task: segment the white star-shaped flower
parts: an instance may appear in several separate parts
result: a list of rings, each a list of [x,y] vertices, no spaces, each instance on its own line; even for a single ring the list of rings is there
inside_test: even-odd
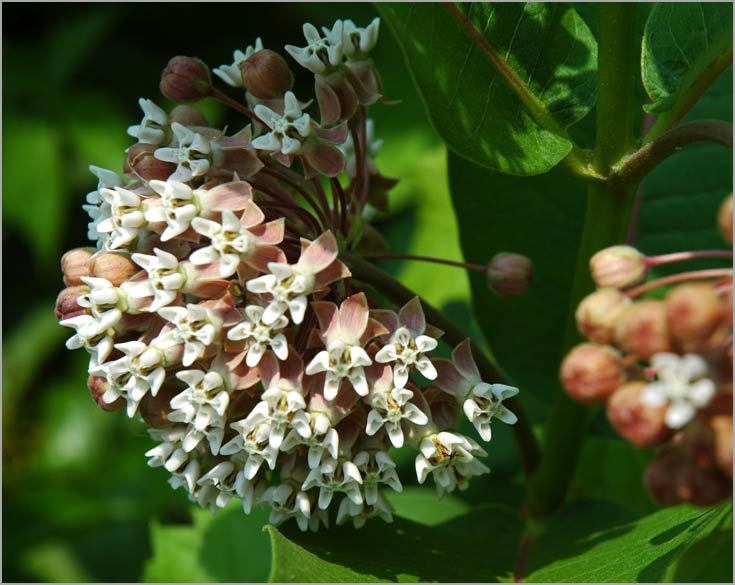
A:
[[[387,485],[397,492],[402,492],[402,485],[396,471],[396,464],[385,451],[381,451],[373,452],[361,451],[354,457],[353,461],[361,473],[363,480],[363,487],[365,504],[372,506],[377,503],[379,494],[378,485],[382,483]]]
[[[303,112],[293,92],[287,91],[284,97],[284,114],[282,115],[261,104],[255,105],[254,112],[272,131],[256,138],[252,142],[253,148],[274,152],[280,152],[285,155],[295,154],[300,150],[304,139],[310,135],[311,129],[311,120],[309,115]]]
[[[326,455],[334,459],[338,458],[339,438],[337,431],[333,428],[327,416],[322,413],[307,413],[309,420],[310,434],[305,437],[295,429],[288,432],[279,448],[286,453],[300,445],[308,446],[307,462],[310,469],[318,468]]]
[[[204,136],[195,132],[180,123],[172,122],[171,128],[177,140],[177,146],[173,147],[159,148],[154,152],[154,157],[162,161],[177,164],[176,171],[170,176],[168,180],[187,182],[196,177],[205,175],[209,171],[213,161],[215,146]]]
[[[299,273],[294,266],[280,263],[269,263],[268,267],[271,273],[248,281],[246,286],[249,291],[258,294],[268,293],[273,297],[265,309],[262,319],[265,324],[270,324],[274,322],[288,310],[294,323],[298,324],[302,322],[307,306],[307,295],[312,293],[315,279],[313,275]]]
[[[424,425],[428,423],[428,416],[409,400],[415,395],[411,390],[395,387],[388,391],[379,391],[371,394],[371,404],[372,408],[368,414],[366,432],[370,436],[374,435],[381,427],[385,426],[391,443],[397,448],[403,447],[404,437],[401,422],[405,419],[417,425]]]
[[[166,127],[168,123],[168,114],[152,101],[148,99],[140,98],[138,102],[145,115],[139,125],[130,126],[127,131],[128,135],[137,138],[138,142],[150,144],[158,146],[164,142],[166,138]]]
[[[250,342],[246,356],[246,363],[248,367],[254,367],[259,364],[263,355],[269,347],[280,360],[285,360],[288,356],[288,345],[285,335],[281,332],[288,324],[288,319],[281,314],[273,323],[265,324],[263,318],[264,308],[256,305],[250,305],[245,308],[245,320],[228,331],[227,336],[229,340],[246,340]]]
[[[197,480],[197,484],[199,488],[197,500],[200,506],[205,507],[209,506],[213,513],[219,508],[225,507],[236,493],[235,485],[237,480],[238,468],[232,461],[223,461],[214,466]]]
[[[502,401],[519,393],[518,388],[499,384],[480,383],[473,387],[470,397],[463,403],[463,409],[467,417],[473,424],[484,441],[491,441],[491,435],[490,420],[494,417],[508,424],[514,424],[518,421],[516,415],[503,405]]]
[[[254,54],[259,51],[263,50],[263,44],[261,38],[257,38],[255,42],[254,46],[248,46],[245,51],[235,50],[233,54],[233,63],[230,65],[223,65],[211,71],[231,87],[243,87],[243,83],[240,66],[244,62]]]
[[[114,189],[104,188],[100,190],[101,197],[110,207],[110,217],[103,220],[97,225],[97,232],[108,234],[105,245],[106,249],[116,249],[130,244],[137,236],[139,231],[146,223],[141,199],[137,193],[121,187],[115,187]]]
[[[420,453],[416,458],[415,464],[418,481],[423,484],[430,471],[433,475],[439,494],[448,493],[456,488],[465,489],[469,478],[473,476],[489,472],[489,468],[477,459],[475,455],[484,456],[488,454],[473,440],[457,433],[441,432],[424,437],[419,446]]]
[[[305,371],[307,375],[313,375],[322,372],[326,372],[324,391],[325,400],[331,401],[336,397],[343,379],[348,379],[357,393],[361,396],[366,396],[368,392],[368,385],[365,375],[364,366],[372,365],[372,361],[365,350],[360,346],[338,343],[329,349],[319,352],[309,364]]]
[[[653,407],[660,407],[668,404],[665,420],[666,425],[673,429],[679,429],[686,425],[695,415],[698,409],[705,407],[714,397],[716,388],[714,382],[707,377],[709,371],[706,360],[696,354],[689,354],[682,356],[670,353],[662,353],[652,356],[651,365],[656,371],[658,379],[644,387],[641,393],[642,404]]]
[[[182,359],[183,366],[188,366],[198,359],[203,356],[206,348],[213,343],[218,332],[218,328],[211,321],[208,311],[203,307],[193,304],[188,304],[186,308],[182,307],[163,307],[157,311],[160,316],[174,324],[174,328],[160,335],[155,341],[157,345],[165,349],[180,343],[184,343],[184,355]]]
[[[408,380],[410,370],[415,368],[426,378],[430,380],[436,379],[437,373],[431,361],[425,354],[437,347],[438,341],[426,335],[414,335],[407,327],[399,327],[390,338],[390,343],[381,348],[375,357],[376,363],[396,363],[393,367],[395,386],[402,389]]]
[[[116,314],[109,314],[100,319],[90,315],[83,314],[58,322],[61,326],[74,328],[75,334],[67,340],[66,347],[71,350],[81,348],[87,349],[91,356],[90,369],[94,368],[105,361],[113,349],[115,332],[113,328],[117,320]]]
[[[275,468],[278,450],[270,445],[270,439],[271,427],[266,423],[252,425],[244,420],[233,422],[230,426],[239,433],[227,443],[220,448],[220,455],[232,455],[236,454],[247,457],[243,471],[243,477],[247,480],[252,480],[265,462],[271,470]]]
[[[253,409],[246,419],[246,424],[253,426],[266,423],[270,428],[270,434],[269,438],[270,446],[276,450],[280,448],[287,431],[294,429],[304,438],[308,437],[311,432],[308,415],[304,410],[306,406],[304,398],[298,389],[294,388],[284,379],[280,379],[277,386],[268,388],[261,396],[261,401]]]
[[[168,241],[184,233],[189,227],[192,220],[197,216],[199,212],[195,197],[194,191],[186,184],[176,180],[170,179],[166,181],[150,180],[149,185],[161,198],[161,205],[149,208],[145,213],[146,220],[151,223],[166,222],[167,226],[161,235],[161,241]]]
[[[341,64],[343,59],[343,24],[342,20],[337,20],[331,30],[323,27],[324,36],[321,35],[316,27],[309,23],[303,24],[303,33],[308,45],[302,48],[286,44],[285,49],[300,65],[317,74],[323,74]]]
[[[359,470],[353,461],[340,461],[332,459],[326,459],[319,467],[311,470],[302,486],[302,490],[307,490],[313,487],[319,487],[318,508],[325,510],[329,507],[335,493],[345,493],[348,498],[357,504],[363,503],[361,487],[363,481]]]
[[[378,491],[376,501],[371,506],[365,502],[358,504],[348,498],[344,498],[340,503],[338,510],[336,524],[340,525],[345,523],[351,519],[356,530],[362,528],[368,519],[377,516],[387,523],[392,523],[393,519],[392,514],[392,508],[383,494]]]
[[[122,187],[124,183],[122,178],[116,173],[112,171],[91,165],[89,169],[98,179],[98,183],[97,190],[88,193],[86,197],[87,204],[81,206],[88,214],[91,220],[88,225],[88,233],[87,237],[92,241],[96,242],[98,248],[103,248],[106,240],[106,234],[98,231],[98,225],[110,217],[112,212],[110,204],[101,197],[100,190],[104,188],[113,189],[116,187]]]
[[[380,20],[377,16],[367,27],[361,28],[356,26],[352,20],[345,20],[343,26],[343,38],[344,56],[349,59],[364,59],[367,55],[376,45],[379,31]]]
[[[269,519],[270,524],[278,525],[290,518],[295,518],[300,530],[305,531],[308,529],[311,516],[311,503],[308,494],[290,483],[283,483],[277,486],[272,486],[265,490],[260,501],[270,505],[272,509]]]
[[[199,249],[192,253],[190,257],[191,263],[195,265],[208,264],[220,260],[220,276],[225,278],[234,274],[237,270],[242,258],[252,253],[256,245],[256,237],[246,228],[232,211],[228,209],[222,212],[222,223],[197,217],[192,220],[191,225],[195,231],[210,239],[210,245]]]
[[[155,297],[148,310],[154,312],[167,305],[175,299],[178,293],[184,285],[185,277],[179,269],[179,261],[174,255],[159,249],[154,249],[155,256],[146,255],[138,253],[132,254],[131,259],[145,270],[148,274],[148,279],[137,284],[133,288],[131,294],[138,298],[151,296]]]

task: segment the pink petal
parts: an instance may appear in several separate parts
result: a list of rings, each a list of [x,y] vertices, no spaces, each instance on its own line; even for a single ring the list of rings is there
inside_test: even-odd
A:
[[[400,309],[398,316],[401,323],[414,332],[420,334],[424,332],[426,325],[425,317],[424,314],[419,297],[415,297]]]
[[[341,110],[341,106],[339,97],[332,87],[325,81],[323,76],[316,76],[315,91],[321,115],[321,125],[325,126],[333,124],[340,120]]]
[[[275,378],[279,376],[279,364],[274,355],[270,352],[266,352],[261,359],[258,368],[260,371],[260,377],[265,388],[269,388]]]
[[[393,311],[382,309],[378,309],[370,311],[371,317],[372,317],[386,327],[389,333],[395,332],[400,326],[398,315]]]
[[[325,336],[331,333],[338,333],[339,329],[339,315],[337,306],[334,303],[322,301],[317,301],[312,303],[312,307],[318,319],[320,329]]]
[[[249,201],[245,207],[242,215],[240,219],[240,223],[243,227],[248,228],[256,226],[264,222],[265,216],[261,209],[256,204],[251,201]]]
[[[217,186],[206,192],[205,199],[207,207],[215,211],[221,211],[227,209],[237,211],[244,209],[252,199],[252,188],[249,183],[242,181],[236,181]]]
[[[452,353],[452,359],[460,374],[469,381],[481,381],[481,376],[473,358],[471,350],[471,343],[469,339],[466,339],[457,346]]]
[[[444,391],[458,397],[462,397],[465,391],[469,389],[469,384],[462,376],[452,362],[446,359],[436,358],[433,363],[437,371],[437,377],[434,383]]]
[[[260,272],[268,272],[268,264],[272,262],[281,263],[285,263],[286,259],[285,255],[281,249],[275,246],[266,245],[264,246],[257,246],[246,260],[247,264],[253,267]]]
[[[282,218],[251,228],[250,232],[257,238],[259,243],[266,244],[278,244],[282,242],[284,236],[285,220]]]
[[[336,260],[338,253],[338,245],[334,236],[331,231],[327,231],[312,242],[304,249],[298,262],[299,269],[306,273],[310,273],[315,274],[327,268]]]
[[[364,293],[359,293],[349,297],[342,302],[339,311],[339,317],[342,334],[347,335],[357,343],[367,327],[369,316],[369,311],[366,297]]]
[[[345,166],[345,161],[344,156],[340,150],[331,144],[325,142],[323,143],[316,143],[311,147],[305,150],[302,155],[305,163],[323,175],[330,177],[335,177],[343,171]]]
[[[335,281],[350,277],[351,273],[347,267],[340,260],[336,260],[316,275],[315,284],[315,290],[320,289]]]

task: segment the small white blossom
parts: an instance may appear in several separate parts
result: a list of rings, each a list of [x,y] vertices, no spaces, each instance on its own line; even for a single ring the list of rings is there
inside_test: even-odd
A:
[[[452,492],[455,488],[463,489],[467,488],[467,480],[472,476],[478,475],[489,472],[489,468],[477,459],[475,455],[484,456],[488,454],[473,440],[457,433],[442,432],[425,437],[421,442],[419,447],[420,453],[416,458],[415,464],[418,481],[423,484],[430,471],[433,475],[439,494]]]
[[[233,54],[233,63],[230,65],[223,65],[211,71],[231,87],[243,87],[243,82],[240,68],[241,64],[251,57],[251,56],[259,51],[263,50],[263,44],[261,38],[257,38],[255,42],[254,46],[248,46],[245,51],[235,50]]]
[[[304,438],[308,437],[311,432],[308,415],[304,410],[306,406],[304,399],[298,388],[292,388],[286,379],[280,379],[279,385],[267,389],[261,396],[261,401],[253,409],[246,419],[246,424],[253,426],[260,424],[267,424],[270,428],[269,442],[271,447],[277,450],[280,448],[287,431],[294,429]]]
[[[139,142],[159,146],[166,140],[166,127],[168,123],[168,114],[151,100],[140,98],[138,103],[143,111],[144,117],[139,125],[130,126],[127,131],[128,135],[137,138]]]
[[[230,461],[224,461],[219,463],[198,479],[197,482],[199,489],[197,496],[197,501],[201,507],[209,506],[213,513],[219,508],[225,507],[236,493],[235,485],[238,472],[237,467]]]
[[[237,454],[247,458],[244,465],[243,474],[244,479],[251,480],[255,477],[264,462],[268,465],[269,469],[274,469],[279,449],[270,446],[270,437],[271,427],[266,423],[252,425],[242,419],[229,425],[239,433],[234,438],[220,448],[220,455],[230,455]]]
[[[376,363],[396,363],[393,367],[395,386],[402,389],[408,381],[410,369],[415,368],[426,378],[430,380],[436,379],[437,373],[435,368],[425,353],[431,351],[437,347],[438,343],[435,339],[426,335],[414,335],[407,327],[399,327],[390,338],[390,343],[381,348],[375,357]]]
[[[162,161],[177,164],[177,169],[169,178],[169,180],[187,182],[196,177],[205,175],[209,171],[216,153],[215,146],[204,136],[195,132],[180,123],[172,122],[171,128],[177,140],[177,146],[157,149],[154,153],[155,158]]]
[[[191,497],[195,501],[198,488],[197,482],[201,476],[201,466],[198,460],[192,458],[181,471],[173,472],[171,478],[169,478],[169,483],[174,490],[183,487]]]
[[[157,311],[160,316],[174,324],[174,328],[156,338],[156,344],[163,348],[168,348],[180,343],[184,343],[184,355],[182,360],[183,366],[188,366],[198,359],[202,357],[207,347],[213,343],[218,332],[218,328],[211,321],[208,311],[203,307],[193,304],[188,304],[186,308],[182,307],[163,307]]]
[[[311,120],[309,114],[303,112],[293,92],[287,91],[284,97],[284,114],[280,115],[266,106],[259,104],[255,106],[254,112],[272,131],[254,139],[251,144],[256,149],[274,152],[280,152],[285,155],[295,154],[300,150],[304,139],[309,136],[311,129]]]
[[[265,490],[260,501],[264,503],[268,503],[272,508],[269,520],[271,524],[278,525],[290,518],[295,518],[300,530],[305,531],[309,528],[309,523],[311,516],[311,503],[308,494],[289,483],[283,483],[277,486],[272,486]]]
[[[367,502],[358,504],[348,498],[344,498],[340,503],[338,510],[336,524],[341,525],[352,519],[355,530],[363,527],[368,519],[377,516],[387,523],[392,523],[393,519],[392,514],[392,508],[382,493],[378,491],[375,504],[367,504]]]
[[[358,504],[363,502],[361,487],[363,481],[359,470],[353,461],[341,461],[326,458],[318,468],[312,469],[303,484],[302,490],[307,490],[313,487],[319,487],[318,508],[326,510],[331,502],[334,494],[341,492],[346,494],[349,499]]]
[[[96,243],[98,248],[102,248],[106,239],[106,234],[99,232],[97,228],[99,224],[111,216],[111,207],[109,203],[101,197],[100,190],[104,188],[114,189],[116,187],[122,187],[124,183],[122,178],[116,173],[112,171],[91,165],[89,169],[98,179],[98,183],[97,190],[88,193],[86,197],[87,204],[81,206],[88,214],[91,220],[88,226],[88,238]]]
[[[310,469],[319,467],[324,457],[328,456],[335,460],[338,456],[339,436],[336,430],[332,427],[328,417],[321,413],[307,413],[309,420],[310,434],[305,437],[295,429],[289,431],[280,447],[282,451],[287,452],[300,445],[308,446],[307,462]]]
[[[397,449],[403,446],[404,438],[401,422],[405,419],[417,425],[424,425],[428,423],[428,416],[409,400],[415,395],[410,389],[393,387],[390,391],[376,391],[371,396],[371,404],[372,408],[368,414],[366,432],[370,436],[374,435],[384,425],[391,442]]]
[[[502,401],[519,393],[518,388],[499,384],[480,383],[473,387],[469,396],[463,404],[463,409],[467,417],[473,424],[484,441],[491,441],[491,435],[490,420],[494,417],[508,424],[515,424],[517,418],[515,414],[503,405]]]
[[[209,264],[218,260],[220,261],[220,275],[224,278],[233,275],[237,270],[243,257],[252,253],[256,245],[256,238],[247,228],[243,226],[233,211],[227,209],[222,212],[222,223],[197,217],[192,220],[191,225],[195,231],[210,239],[210,245],[199,249],[192,253],[190,257],[191,263],[195,265]]]
[[[122,317],[123,312],[120,308],[125,306],[126,296],[121,289],[115,286],[106,279],[94,277],[81,277],[81,280],[90,287],[90,291],[86,294],[81,296],[77,299],[77,303],[80,307],[89,308],[94,316],[100,320],[104,319],[105,323],[108,327],[112,327],[118,323]]]
[[[104,188],[100,190],[101,197],[110,207],[110,217],[103,220],[97,225],[97,232],[108,234],[104,245],[105,249],[116,249],[130,244],[137,236],[140,229],[146,223],[141,199],[137,193],[121,187],[115,187],[114,189]]]
[[[263,322],[264,308],[256,305],[250,305],[245,308],[245,320],[228,331],[227,336],[229,340],[246,340],[250,342],[246,358],[247,367],[254,367],[259,364],[263,355],[269,347],[280,360],[285,360],[288,356],[288,346],[286,338],[281,332],[288,324],[288,319],[281,314],[273,323],[267,324]]]
[[[363,480],[363,487],[365,504],[372,506],[377,503],[379,494],[378,485],[382,483],[387,485],[397,492],[402,492],[402,485],[396,471],[396,464],[385,451],[380,451],[371,453],[367,451],[361,451],[354,457],[353,461],[361,473]]]
[[[161,235],[161,241],[168,241],[185,232],[189,227],[193,218],[198,215],[198,208],[195,201],[194,191],[189,186],[182,182],[169,179],[168,181],[150,180],[149,185],[161,198],[161,205],[149,208],[145,213],[146,220],[153,223],[158,222],[166,222],[167,226]]]
[[[144,456],[149,457],[148,465],[151,467],[163,467],[170,472],[174,472],[181,468],[189,459],[189,455],[181,446],[181,442],[186,432],[186,426],[176,426],[169,429],[150,429],[149,434],[155,439],[161,441],[158,445],[146,452]]]
[[[358,394],[365,397],[368,393],[368,385],[363,367],[371,365],[372,361],[365,350],[360,346],[338,343],[328,349],[319,352],[309,364],[305,371],[307,375],[313,375],[320,372],[326,372],[324,391],[325,400],[331,401],[337,396],[342,379],[348,379]]]
[[[709,372],[707,362],[700,356],[696,354],[689,354],[682,356],[670,353],[661,353],[653,356],[651,360],[651,365],[656,371],[658,379],[644,387],[641,394],[641,402],[647,406],[660,407],[668,404],[665,419],[666,425],[673,429],[679,429],[686,425],[695,415],[698,410],[708,405],[715,393],[715,383],[707,377]]]
[[[111,314],[100,319],[90,315],[83,314],[58,322],[61,326],[74,328],[75,334],[67,340],[66,347],[71,350],[81,348],[87,349],[91,356],[90,370],[105,361],[112,351],[114,343],[114,325],[118,316]]]
[[[307,295],[312,292],[315,280],[313,275],[299,273],[295,266],[279,263],[269,263],[268,267],[271,273],[248,281],[246,287],[251,292],[259,294],[268,293],[273,297],[265,309],[262,319],[265,324],[273,323],[288,310],[294,323],[299,325],[303,320],[307,305]]]
[[[343,30],[343,38],[344,56],[349,59],[364,59],[367,55],[376,45],[379,31],[380,20],[377,16],[367,27],[361,28],[356,26],[353,21],[348,19],[344,21]]]
[[[176,298],[179,291],[184,285],[185,277],[179,269],[179,261],[174,255],[159,249],[154,249],[155,256],[146,255],[138,253],[132,254],[131,259],[145,270],[148,274],[148,279],[137,284],[132,289],[131,295],[138,298],[151,296],[155,297],[148,310],[154,312],[171,303]]]
[[[323,28],[324,36],[320,35],[318,29],[310,23],[303,24],[303,33],[308,45],[302,48],[286,44],[285,49],[300,65],[317,74],[322,74],[342,63],[343,57],[343,24],[342,20],[337,20],[331,30]]]
[[[205,372],[198,370],[186,370],[176,373],[176,377],[189,385],[186,389],[171,399],[170,405],[173,410],[167,418],[171,421],[189,424],[187,432],[182,441],[182,447],[187,452],[192,451],[205,437],[209,443],[211,453],[216,455],[224,437],[225,415],[229,402],[229,395],[224,385],[224,380],[220,374],[213,371]]]
[[[133,341],[116,344],[115,348],[123,352],[123,357],[98,367],[91,373],[104,375],[111,386],[102,396],[102,400],[109,404],[122,397],[127,401],[127,413],[130,418],[134,415],[142,398],[149,392],[156,396],[166,377],[164,353],[157,347],[153,345],[149,346],[139,341]]]

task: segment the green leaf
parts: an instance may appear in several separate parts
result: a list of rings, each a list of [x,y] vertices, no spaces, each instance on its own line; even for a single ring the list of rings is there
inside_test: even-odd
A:
[[[631,518],[631,513],[620,507],[598,501],[578,501],[569,505],[554,518],[547,529],[534,545],[530,555],[528,582],[660,582],[674,570],[682,554],[691,546],[717,532],[732,516],[732,502],[727,502],[706,511],[686,505],[668,508],[637,520]]]
[[[452,16],[445,5],[386,3],[377,6],[397,39],[434,125],[451,149],[476,163],[501,172],[517,175],[532,175],[546,172],[564,158],[573,146],[562,130],[588,114],[596,99],[596,42],[585,23],[569,5],[554,3],[472,3],[466,11],[476,27],[505,61],[524,87],[530,99],[538,103],[546,120],[543,124],[532,118],[518,97],[482,50]]]
[[[214,515],[207,510],[192,508],[193,524],[184,526],[153,523],[151,527],[152,557],[145,565],[143,582],[263,582],[267,577],[269,568],[268,539],[261,527],[267,522],[268,512],[263,509],[254,510],[250,515],[244,515],[240,501],[234,502]]]
[[[541,397],[549,398],[554,389],[562,354],[563,332],[566,321],[573,274],[585,210],[585,185],[556,169],[543,177],[518,178],[490,171],[451,153],[449,159],[450,189],[460,228],[460,238],[466,262],[485,264],[494,254],[503,251],[511,251],[529,256],[534,262],[534,281],[527,294],[519,297],[500,297],[492,293],[483,274],[472,273],[470,277],[474,309],[495,361],[510,382]],[[477,197],[479,189],[493,195],[488,197]]]
[[[645,27],[642,50],[642,74],[644,86],[653,103],[644,107],[648,111],[659,113],[669,111],[680,97],[688,94],[694,87],[708,76],[719,60],[729,52],[731,62],[732,50],[733,19],[732,4],[728,2],[706,2],[669,3],[661,2],[656,4],[650,14]]]
[[[269,579],[274,582],[382,582],[391,581],[406,582],[429,581],[452,582],[461,581],[480,582],[496,581],[511,575],[521,524],[515,514],[497,507],[485,507],[430,528],[399,517],[390,525],[377,520],[369,521],[362,529],[356,530],[349,526],[336,527],[319,534],[306,534],[291,526],[280,528],[268,527],[273,547],[273,570]]]

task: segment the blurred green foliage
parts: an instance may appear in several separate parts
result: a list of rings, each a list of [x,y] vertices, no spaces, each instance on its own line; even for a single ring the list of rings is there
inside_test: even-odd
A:
[[[178,54],[198,56],[213,67],[231,61],[232,53],[262,37],[267,48],[302,42],[301,23],[329,25],[337,18],[350,18],[364,25],[377,14],[368,4],[68,4],[13,4],[3,6],[3,190],[4,302],[3,435],[3,579],[14,581],[169,581],[266,579],[270,565],[268,537],[261,530],[268,516],[261,512],[247,519],[236,506],[213,516],[190,505],[183,493],[170,490],[164,470],[147,468],[144,454],[152,445],[141,422],[128,420],[122,412],[104,413],[91,401],[86,385],[87,355],[63,348],[68,332],[57,324],[53,312],[55,295],[63,288],[58,260],[66,249],[87,245],[84,196],[97,185],[88,164],[119,170],[131,140],[125,129],[141,119],[137,98],[149,97],[165,108],[173,105],[160,96],[157,80],[168,59]],[[374,54],[389,98],[401,100],[397,105],[373,107],[377,135],[386,139],[377,163],[385,175],[402,178],[392,195],[391,212],[375,220],[393,250],[461,259],[455,219],[448,194],[445,149],[429,125],[394,40],[384,28]],[[444,307],[468,332],[471,326],[466,275],[453,268],[389,261],[384,266],[431,302]],[[217,538],[227,538],[245,538],[254,561],[228,568],[211,561]],[[208,99],[197,105],[213,124],[238,128],[244,121]],[[164,559],[173,548],[211,559],[195,570]],[[514,455],[508,432],[499,434],[490,465],[512,462]],[[313,95],[309,73],[294,66],[298,96]]]

